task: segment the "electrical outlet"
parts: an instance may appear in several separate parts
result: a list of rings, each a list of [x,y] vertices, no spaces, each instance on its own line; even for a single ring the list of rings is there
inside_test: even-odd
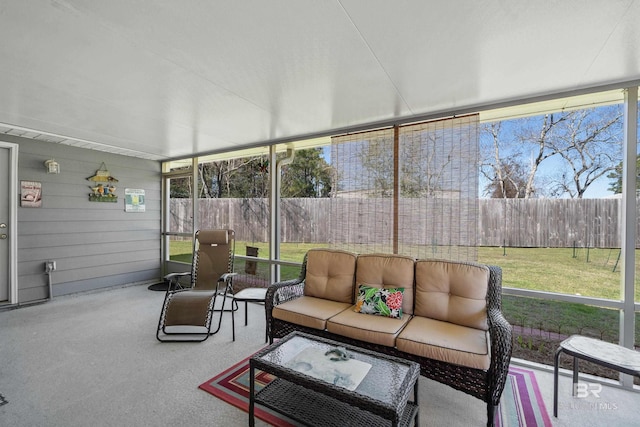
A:
[[[45,272],[47,272],[48,273],[56,270],[56,261],[46,261],[45,264]]]

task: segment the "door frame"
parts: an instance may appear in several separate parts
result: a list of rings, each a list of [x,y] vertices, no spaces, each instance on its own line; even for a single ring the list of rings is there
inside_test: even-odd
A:
[[[0,148],[9,149],[9,181],[8,202],[9,212],[8,225],[9,235],[8,239],[9,243],[9,257],[8,261],[9,279],[8,300],[9,304],[18,304],[18,298],[17,261],[18,235],[17,207],[18,203],[18,144],[8,142],[0,140]]]

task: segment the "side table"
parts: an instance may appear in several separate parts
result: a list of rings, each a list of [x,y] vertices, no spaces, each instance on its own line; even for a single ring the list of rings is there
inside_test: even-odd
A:
[[[266,296],[267,288],[246,288],[233,295],[233,299],[234,303],[240,302],[244,302],[245,308],[245,327],[248,323],[248,302],[264,303]],[[235,309],[232,312],[232,333],[233,341],[235,341]],[[268,332],[266,324],[265,327],[265,341],[268,341]],[[265,315],[265,323],[266,321],[266,313]]]
[[[577,335],[573,335],[561,342],[558,349],[556,351],[554,365],[554,417],[557,418],[558,402],[558,385],[559,357],[561,353],[565,353],[573,357],[573,384],[572,395],[575,396],[578,380],[578,359],[582,359],[624,373],[640,377],[640,352],[635,351],[615,344],[606,342],[596,339]]]

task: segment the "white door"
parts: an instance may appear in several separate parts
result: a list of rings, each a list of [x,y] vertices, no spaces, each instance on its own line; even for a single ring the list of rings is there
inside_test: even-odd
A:
[[[16,262],[17,258],[17,217],[17,191],[16,187],[17,167],[17,145],[0,142],[0,304],[17,302]]]

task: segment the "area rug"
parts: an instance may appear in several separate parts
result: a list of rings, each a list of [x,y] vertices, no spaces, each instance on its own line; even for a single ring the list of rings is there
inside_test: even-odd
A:
[[[250,385],[249,366],[249,357],[222,372],[199,386],[199,388],[246,412],[249,410],[249,389]],[[258,418],[276,427],[291,427],[295,426],[294,422],[282,415],[260,405],[256,405],[254,412],[256,418]],[[257,370],[255,375],[256,389],[259,390],[273,380],[273,376],[267,373]]]
[[[553,426],[547,412],[533,371],[513,366],[509,370],[509,374],[502,397],[502,401],[496,412],[495,427],[542,427]],[[248,411],[249,401],[249,358],[246,358],[200,385],[199,388],[244,411]],[[257,404],[255,411],[256,417],[274,426],[281,427],[290,427],[295,425],[294,421]],[[273,380],[273,376],[258,370],[256,374],[256,387],[260,389]]]
[[[495,427],[511,427],[524,426],[522,427],[553,426],[545,407],[543,399],[535,377],[534,371],[513,366],[510,366],[508,376],[502,396],[500,404],[496,412],[495,421]]]

